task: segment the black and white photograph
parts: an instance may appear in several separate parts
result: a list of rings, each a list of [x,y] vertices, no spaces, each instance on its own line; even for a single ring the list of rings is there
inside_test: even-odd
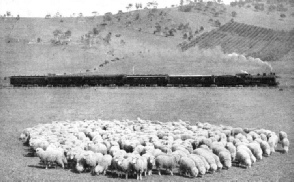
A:
[[[235,181],[282,182],[294,182],[294,0],[88,0],[0,0],[0,182],[74,181],[101,181],[105,182],[132,181],[173,182],[212,181],[231,182]]]

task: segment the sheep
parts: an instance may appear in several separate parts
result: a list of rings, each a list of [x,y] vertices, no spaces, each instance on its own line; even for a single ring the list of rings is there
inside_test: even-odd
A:
[[[23,131],[20,136],[19,139],[21,141],[25,144],[28,144],[30,137],[30,133],[32,130],[32,128],[27,128],[24,130]]]
[[[148,154],[143,154],[142,156],[146,158],[147,158],[147,171],[148,175],[152,175],[152,170],[154,165],[155,167],[155,157],[153,155],[146,153]]]
[[[207,173],[210,169],[210,166],[206,159],[202,156],[200,155],[198,155],[204,164],[204,166],[206,170]],[[196,155],[195,153],[194,155]],[[193,155],[193,154],[192,153],[192,155]]]
[[[83,172],[85,170],[85,166],[84,168],[85,162],[81,160],[78,162],[77,163],[75,167],[75,170],[79,173]]]
[[[193,153],[196,154],[203,156],[210,166],[210,171],[211,169],[212,173],[216,171],[217,170],[217,166],[215,160],[213,156],[213,153],[208,150],[201,148],[197,148],[199,149],[194,150]]]
[[[245,165],[246,169],[247,167],[250,168],[251,168],[251,164],[252,165],[249,153],[245,150],[240,149],[242,150],[237,150],[236,157],[236,159],[235,159],[239,164],[244,165]]]
[[[198,147],[201,148],[206,149],[211,151],[211,149],[206,145],[203,144]]]
[[[262,155],[263,153],[259,143],[257,142],[252,142],[248,144],[247,147],[251,150],[252,154],[256,157],[257,160],[262,160]]]
[[[56,163],[62,166],[62,168],[64,168],[64,164],[68,162],[67,161],[64,155],[65,154],[59,151],[61,150],[47,150],[45,151],[41,148],[37,148],[36,151],[37,156],[41,159],[41,161],[45,163],[45,169],[48,169],[47,164],[50,163]]]
[[[108,169],[113,173],[114,172],[120,173],[118,172],[119,164],[118,166],[118,161],[122,160],[124,157],[125,156],[116,156],[112,158],[111,163],[111,164]]]
[[[99,161],[97,166],[94,169],[94,174],[98,174],[97,175],[101,174],[105,175],[106,173],[106,171],[111,164],[112,158],[112,156],[108,154],[107,154],[103,156],[101,160],[102,161]]]
[[[224,146],[220,143],[218,142],[214,142],[211,147],[213,153],[217,155],[221,152],[221,151],[226,150]]]
[[[244,134],[246,134],[242,128],[233,128],[231,131],[231,135],[234,136],[238,134],[246,135]]]
[[[104,155],[107,154],[107,147],[102,143],[98,143],[94,144],[88,144],[87,150],[94,151],[92,152],[100,153]]]
[[[155,164],[157,171],[158,169],[158,174],[161,175],[161,171],[159,171],[163,168],[169,170],[171,175],[173,175],[173,168],[175,168],[177,164],[176,157],[172,155],[166,154],[161,154],[163,155],[158,155],[155,159]]]
[[[135,171],[137,175],[137,180],[142,180],[142,174],[144,171],[146,177],[146,174],[148,166],[147,158],[140,156],[138,157],[134,157],[132,161],[134,173]]]
[[[219,170],[223,168],[223,166],[221,162],[220,161],[219,157],[217,155],[213,154],[211,155],[214,157],[216,165],[217,165],[217,169]]]
[[[282,143],[281,141],[283,150],[284,153],[288,153],[289,147],[290,142],[289,142],[288,138],[283,138]]]
[[[260,136],[261,139],[265,141],[267,141],[267,136],[263,133],[261,133]]]
[[[194,161],[195,165],[196,166],[198,170],[200,175],[204,175],[206,173],[206,169],[204,161],[200,158],[202,157],[196,154],[190,154],[188,157],[192,159]]]
[[[287,135],[287,133],[283,131],[280,131],[279,134],[279,141],[281,142],[284,138],[288,138]]]
[[[222,151],[218,154],[221,164],[222,162],[223,167],[225,167],[227,169],[231,168],[232,164],[232,158],[231,154],[228,150],[224,150]]]
[[[97,164],[102,161],[103,157],[103,154],[99,153],[86,153],[84,156],[85,162],[91,169],[91,173],[94,174],[94,171]]]
[[[195,167],[195,163],[194,160],[188,157],[184,157],[180,159],[179,164],[179,173],[181,174],[183,173],[188,174],[186,173],[190,174],[190,176],[194,177],[198,176],[198,170],[196,166]]]
[[[237,152],[239,150],[243,150],[247,152],[249,155],[251,160],[251,164],[255,163],[256,162],[256,158],[255,157],[252,153],[250,149],[245,145],[239,145],[237,148]]]
[[[227,145],[228,145],[232,152],[232,153],[221,144],[222,143],[213,143],[212,148],[213,153],[217,155],[218,156],[220,160],[222,165],[228,169],[231,167],[231,163],[232,159],[236,156],[232,157],[232,154],[236,155],[234,154],[236,153],[236,149],[233,145],[232,143],[228,142]]]
[[[84,172],[91,168],[91,173],[98,175],[107,173],[105,170],[116,171],[120,177],[122,174],[126,174],[126,178],[135,173],[137,174],[137,179],[142,180],[142,172],[151,176],[153,165],[158,170],[158,174],[161,175],[161,169],[168,169],[173,176],[173,168],[180,167],[180,172],[190,173],[190,176],[202,176],[211,170],[212,173],[222,168],[230,169],[234,160],[247,167],[251,167],[257,160],[261,160],[263,155],[268,156],[276,150],[278,142],[282,144],[283,150],[287,154],[289,146],[289,141],[285,132],[280,131],[278,135],[270,130],[250,128],[246,129],[238,128],[234,128],[230,126],[217,126],[207,123],[202,123],[198,122],[196,126],[192,126],[187,122],[180,121],[176,122],[163,122],[142,120],[138,118],[137,120],[109,121],[95,120],[87,120],[72,122],[52,122],[52,124],[43,124],[24,130],[20,137],[23,142],[26,142],[35,150],[40,147],[45,152],[54,151],[58,151],[64,163],[53,161],[63,167],[66,163],[71,164],[74,169],[78,172]],[[44,161],[46,170],[48,165],[54,163],[50,161]],[[42,151],[38,149],[38,155]],[[94,155],[99,155],[98,159]],[[107,162],[104,158],[108,158]]]
[[[271,152],[272,153],[274,153],[276,148],[277,148],[277,144],[279,139],[277,135],[273,132],[271,132],[268,136],[268,142],[270,146]]]
[[[132,170],[132,158],[130,157],[126,157],[128,158],[121,158],[117,159],[117,167],[118,171],[119,171],[125,174],[125,178],[128,179],[128,176],[129,174]]]
[[[120,149],[119,146],[112,146],[109,150],[108,154],[109,153],[113,158],[117,152],[121,150]]]
[[[141,155],[142,155],[145,148],[145,147],[141,145],[137,145],[139,146],[135,146],[137,147],[133,150],[139,153]]]
[[[263,154],[263,156],[267,157],[270,156],[271,153],[270,146],[267,141],[261,141],[260,144]]]
[[[209,138],[204,138],[206,137],[202,138],[202,139],[199,144],[200,145],[205,144],[203,145],[207,145],[210,149],[211,148],[212,142],[213,141]]]

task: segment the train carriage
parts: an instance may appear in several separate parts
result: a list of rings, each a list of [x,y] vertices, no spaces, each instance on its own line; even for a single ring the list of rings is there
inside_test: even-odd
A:
[[[76,76],[62,75],[55,75],[53,76],[48,76],[47,79],[48,85],[51,85],[55,87],[61,87],[78,86],[83,86],[84,84],[84,76],[80,76],[74,75]]]
[[[170,75],[169,78],[169,85],[178,87],[179,86],[191,87],[198,86],[209,86],[214,85],[214,76],[206,75]]]
[[[223,75],[221,76],[216,76],[215,79],[215,84],[218,86],[244,86],[245,84],[245,82],[243,78],[237,76],[229,75]]]
[[[125,82],[125,75],[104,75],[103,77],[102,86],[123,86]]]
[[[13,76],[11,77],[10,78],[10,84],[16,87],[27,86],[46,86],[47,84],[47,80],[46,76]]]
[[[127,75],[126,78],[126,85],[133,86],[166,86],[168,83],[168,75]]]

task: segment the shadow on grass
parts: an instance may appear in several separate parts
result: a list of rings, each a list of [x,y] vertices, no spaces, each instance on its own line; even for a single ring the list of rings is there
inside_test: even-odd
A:
[[[28,167],[34,168],[45,169],[45,166],[35,165],[28,165]],[[50,168],[49,166],[48,169]],[[52,167],[51,166],[51,168],[52,168]]]
[[[237,167],[242,169],[246,169],[248,168],[244,165],[236,162],[232,162],[232,166],[235,167]]]
[[[25,157],[36,157],[36,153],[34,149],[30,147],[25,147],[24,150],[28,153],[23,155]]]
[[[278,150],[274,150],[279,153],[283,154],[287,153],[282,149],[276,149]]]

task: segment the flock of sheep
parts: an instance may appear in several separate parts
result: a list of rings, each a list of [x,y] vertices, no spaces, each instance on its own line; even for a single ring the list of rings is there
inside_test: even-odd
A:
[[[59,165],[63,168],[72,169],[79,173],[90,171],[92,175],[107,174],[105,173],[126,177],[136,175],[138,180],[142,180],[142,175],[151,175],[155,170],[158,175],[161,175],[161,171],[165,170],[172,175],[175,170],[181,175],[192,177],[201,177],[207,173],[211,173],[223,169],[229,169],[233,164],[240,167],[249,168],[256,162],[264,157],[268,157],[277,149],[277,145],[280,144],[283,152],[288,153],[289,141],[285,132],[281,131],[277,134],[271,130],[248,128],[234,128],[230,126],[218,126],[207,123],[196,122],[195,126],[186,121],[170,122],[164,122],[144,120],[139,118],[136,120],[111,121],[101,120],[65,121],[52,122],[52,124],[40,124],[31,128],[25,129],[20,136],[20,140],[29,145],[36,152],[35,154],[40,158],[46,169],[54,165]]]

